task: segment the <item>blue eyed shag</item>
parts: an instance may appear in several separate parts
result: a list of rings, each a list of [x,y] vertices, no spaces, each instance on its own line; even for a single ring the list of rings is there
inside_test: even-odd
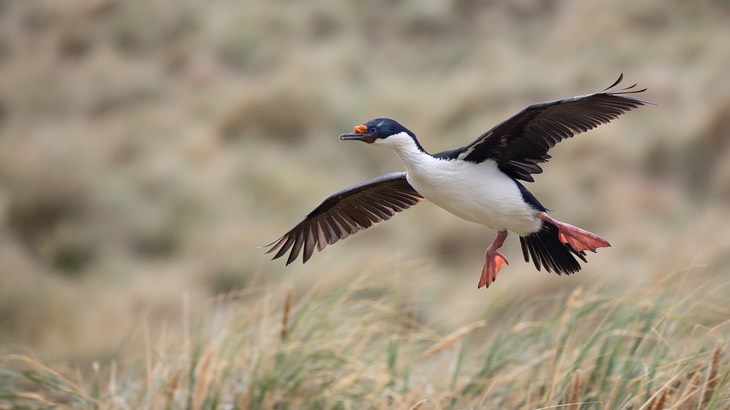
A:
[[[560,274],[572,274],[582,269],[577,259],[585,262],[586,251],[595,252],[598,248],[611,246],[606,240],[595,234],[552,218],[545,207],[533,196],[521,182],[534,182],[532,175],[543,172],[539,164],[549,160],[548,150],[561,141],[609,122],[627,111],[653,102],[633,96],[647,89],[636,89],[636,84],[620,89],[615,89],[623,78],[622,74],[613,84],[601,92],[531,105],[483,134],[466,146],[430,155],[423,149],[414,133],[392,119],[378,118],[354,127],[353,132],[340,135],[339,140],[351,140],[391,148],[405,165],[405,172],[390,173],[350,187],[331,195],[288,232],[267,246],[267,253],[275,252],[274,259],[284,256],[288,252],[287,266],[303,252],[303,262],[307,262],[314,252],[385,220],[425,199],[461,218],[497,230],[497,235],[485,251],[485,261],[478,284],[479,288],[490,285],[508,260],[498,251],[511,231],[519,236],[525,261],[532,260],[536,268]]]

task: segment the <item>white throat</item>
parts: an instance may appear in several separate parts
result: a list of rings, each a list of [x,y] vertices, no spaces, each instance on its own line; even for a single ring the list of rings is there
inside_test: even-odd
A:
[[[412,172],[426,161],[435,159],[420,149],[419,148],[415,140],[408,134],[403,132],[389,136],[384,139],[378,139],[372,144],[387,147],[392,149],[405,165],[407,171]]]

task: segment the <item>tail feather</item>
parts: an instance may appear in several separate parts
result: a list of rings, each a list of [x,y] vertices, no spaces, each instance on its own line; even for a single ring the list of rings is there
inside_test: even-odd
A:
[[[559,232],[557,227],[551,223],[545,222],[541,230],[527,236],[521,236],[520,239],[523,254],[526,262],[532,259],[534,264],[538,271],[539,271],[543,265],[548,272],[554,272],[558,274],[568,274],[575,273],[581,270],[581,266],[576,257],[586,263],[585,254],[583,251],[578,252],[568,245],[561,242],[558,235]]]

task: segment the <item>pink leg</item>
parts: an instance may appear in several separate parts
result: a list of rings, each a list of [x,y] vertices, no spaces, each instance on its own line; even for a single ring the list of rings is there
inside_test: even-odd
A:
[[[508,263],[506,259],[498,250],[503,244],[508,235],[508,231],[499,231],[490,245],[485,252],[485,262],[478,285],[478,289],[485,286],[488,287],[495,280],[498,273],[502,266]]]
[[[556,220],[547,215],[544,211],[537,215],[544,221],[555,225],[559,231],[559,238],[561,242],[570,246],[576,251],[579,252],[589,250],[593,252],[602,247],[610,247],[609,242],[597,235],[574,226]]]

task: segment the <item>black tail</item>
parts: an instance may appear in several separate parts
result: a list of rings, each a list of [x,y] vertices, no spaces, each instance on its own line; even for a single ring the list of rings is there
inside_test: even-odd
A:
[[[554,272],[558,274],[570,274],[580,271],[581,266],[574,256],[576,256],[586,263],[585,252],[578,252],[568,245],[561,242],[558,236],[558,229],[555,225],[545,222],[541,230],[535,233],[520,238],[523,253],[526,263],[532,258],[534,264],[538,271],[544,266],[548,272]]]

